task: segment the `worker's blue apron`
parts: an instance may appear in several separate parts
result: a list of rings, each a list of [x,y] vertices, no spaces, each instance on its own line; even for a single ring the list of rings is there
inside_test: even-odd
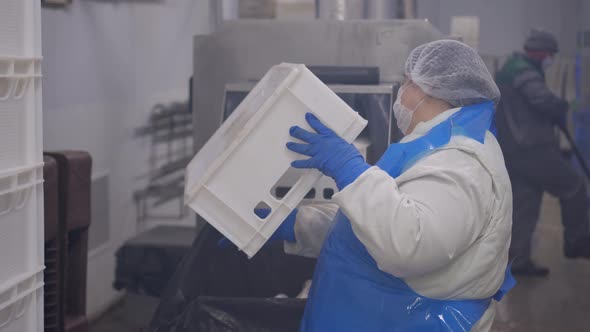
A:
[[[427,298],[414,292],[403,280],[378,269],[377,264],[354,234],[349,220],[342,212],[338,212],[335,223],[323,246],[316,268],[300,331],[340,332],[347,331],[364,331],[368,332],[383,331],[470,331],[472,327],[482,316],[490,304],[492,298],[477,300],[439,300]],[[486,131],[493,129],[494,105],[490,102],[465,107],[429,131],[425,136],[407,143],[392,144],[376,165],[395,178],[421,158],[448,143],[452,135],[463,135],[483,143]],[[499,291],[493,298],[499,300],[515,283],[507,267],[505,280]]]

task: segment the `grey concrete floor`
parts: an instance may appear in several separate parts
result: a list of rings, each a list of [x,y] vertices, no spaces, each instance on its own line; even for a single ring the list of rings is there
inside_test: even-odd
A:
[[[89,332],[142,332],[147,331],[147,326],[159,302],[158,299],[152,297],[129,294],[97,320],[91,323]]]
[[[569,260],[564,258],[560,212],[558,201],[547,196],[544,201],[541,219],[534,238],[535,242],[533,254],[534,259],[538,264],[550,267],[551,273],[547,279],[525,278],[517,278],[517,285],[498,306],[496,319],[493,331],[546,332],[552,331],[585,332],[590,331],[590,260]]]
[[[552,269],[548,279],[518,278],[518,285],[499,303],[493,332],[590,332],[590,261],[576,260],[568,260],[563,258],[559,203],[554,199],[546,196],[540,223],[535,235],[534,259],[539,263]],[[154,300],[135,297],[129,297],[91,325],[90,332],[136,332],[148,322],[155,307]]]

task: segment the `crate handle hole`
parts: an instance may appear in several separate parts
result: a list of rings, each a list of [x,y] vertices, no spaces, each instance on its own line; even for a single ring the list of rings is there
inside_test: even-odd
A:
[[[270,206],[265,202],[261,200],[254,209],[254,214],[259,218],[263,220],[267,218],[270,214],[272,210]]]
[[[286,195],[291,189],[291,187],[284,186],[280,186],[275,188],[273,196],[278,199],[283,199]],[[315,199],[316,195],[316,192],[314,188],[313,188],[305,195],[304,199]]]
[[[325,188],[323,191],[323,198],[327,200],[333,199],[332,198],[335,192],[334,189],[330,188]]]
[[[279,199],[283,199],[289,191],[290,191],[291,187],[281,186],[279,186],[274,189],[274,194],[275,198]]]

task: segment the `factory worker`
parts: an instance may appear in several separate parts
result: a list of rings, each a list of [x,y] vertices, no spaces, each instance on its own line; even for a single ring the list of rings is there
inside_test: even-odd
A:
[[[405,136],[400,143],[392,144],[375,166],[368,165],[356,148],[339,137],[312,114],[305,115],[313,131],[294,126],[290,132],[294,139],[286,146],[301,157],[292,164],[297,168],[313,168],[334,179],[340,191],[333,198],[334,204],[301,206],[281,225],[275,238],[285,240],[285,252],[319,258],[300,331],[490,331],[494,316],[494,301],[498,301],[514,282],[507,268],[511,232],[512,202],[511,187],[500,148],[493,134],[494,106],[500,98],[499,90],[476,51],[457,41],[443,40],[422,45],[412,51],[405,65],[405,78],[393,107],[397,123]]]
[[[575,258],[590,259],[590,217],[588,213],[588,200],[585,180],[568,157],[563,157],[558,138],[555,134],[555,127],[565,127],[569,104],[550,90],[545,81],[545,72],[559,50],[557,38],[546,30],[533,29],[525,41],[523,53],[518,52],[509,57],[496,75],[496,81],[503,95],[497,111],[498,140],[503,150],[513,189],[514,208],[513,215],[513,236],[509,255],[514,259],[513,270],[515,274],[537,277],[546,277],[550,270],[534,262],[531,255],[533,234],[539,219],[544,191],[559,199],[563,232],[563,250],[566,257],[571,259]]]

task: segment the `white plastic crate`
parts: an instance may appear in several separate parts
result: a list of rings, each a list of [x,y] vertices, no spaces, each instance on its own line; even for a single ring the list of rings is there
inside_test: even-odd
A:
[[[14,58],[0,57],[0,172],[8,169],[21,167],[41,162],[42,154],[41,79],[41,58]]]
[[[43,249],[44,244],[43,229],[43,169],[41,164],[33,166],[16,169],[6,172],[0,172],[0,253],[0,284],[32,271],[43,265],[44,254]]]
[[[43,331],[43,268],[40,267],[31,273],[21,275],[11,280],[0,285],[0,332],[24,332]]]
[[[285,145],[290,140],[289,128],[295,125],[311,130],[305,119],[305,113],[311,112],[345,140],[352,143],[368,123],[318,79],[304,65],[282,64],[270,69],[267,73],[197,154],[188,166],[185,193],[185,202],[250,257],[258,251],[321,176],[318,170],[306,170],[282,199],[275,198],[271,191],[289,168],[293,160],[305,158],[288,150]],[[253,212],[257,208],[271,208],[271,213],[263,220]]]
[[[38,56],[41,54],[40,1],[36,0],[0,0],[0,56],[33,57]]]

